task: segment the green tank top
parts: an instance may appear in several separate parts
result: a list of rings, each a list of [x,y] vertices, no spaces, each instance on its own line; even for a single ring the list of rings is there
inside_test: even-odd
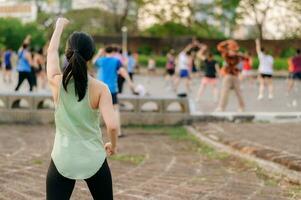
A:
[[[89,98],[89,90],[88,88],[84,98],[78,103],[78,98],[75,94],[74,82],[70,79],[66,92],[61,84],[60,88],[58,102],[56,108],[55,115],[56,132],[53,149],[51,155],[53,161],[58,171],[65,177],[72,179],[86,179],[94,175],[101,167],[106,157],[106,153],[104,147],[100,127],[99,114],[98,110],[92,109]]]

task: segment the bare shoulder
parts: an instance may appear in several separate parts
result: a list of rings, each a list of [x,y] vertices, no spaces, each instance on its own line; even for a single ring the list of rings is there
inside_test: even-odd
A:
[[[96,79],[92,77],[90,77],[91,85],[93,91],[99,91],[97,92],[101,93],[105,90],[107,90],[107,85],[103,83],[103,82]]]

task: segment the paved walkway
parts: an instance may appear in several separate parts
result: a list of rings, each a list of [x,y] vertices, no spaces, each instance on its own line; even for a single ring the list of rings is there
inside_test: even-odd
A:
[[[243,94],[246,105],[246,112],[294,112],[301,111],[301,100],[296,107],[289,106],[287,101],[290,99],[286,95],[286,91],[287,83],[285,79],[275,79],[274,83],[275,87],[275,96],[273,100],[269,100],[266,98],[261,101],[257,101],[258,88],[257,84],[251,86],[247,83],[242,84]],[[167,86],[162,76],[156,76],[150,77],[137,75],[135,78],[135,84],[142,84],[147,90],[151,96],[159,97],[166,96],[171,96],[173,97],[177,95],[171,88]],[[201,78],[194,78],[192,82],[192,92],[189,97],[194,105],[196,112],[212,112],[216,109],[217,105],[213,100],[212,94],[209,87],[205,92],[203,97],[200,102],[196,103],[194,99],[200,83]],[[16,75],[15,73],[14,83],[10,85],[4,84],[1,77],[0,79],[0,92],[13,91],[16,84]],[[237,101],[233,92],[230,96],[227,111],[237,111]],[[28,91],[27,81],[21,88],[21,91]],[[184,83],[182,83],[179,88],[179,92],[184,92]],[[130,94],[129,90],[126,86],[125,90],[125,94]],[[298,94],[298,99],[301,99],[301,93]],[[37,92],[49,92],[48,88],[47,90]]]
[[[298,171],[301,171],[301,139],[300,135],[301,125],[300,123],[243,123],[239,124],[235,123],[214,123],[204,124],[200,123],[200,124],[193,125],[202,133],[213,139],[228,145],[245,153],[252,154],[258,157],[273,161],[286,166],[291,169]]]
[[[109,161],[112,171],[114,184],[115,200],[134,200],[138,199],[159,200],[223,200],[228,199],[234,200],[251,199],[255,200],[286,199],[300,199],[294,194],[290,184],[283,182],[275,182],[267,179],[253,167],[233,157],[225,157],[221,159],[214,159],[199,153],[193,148],[194,144],[188,141],[174,140],[163,131],[158,129],[150,129],[133,128],[125,130],[127,137],[121,139],[119,151],[120,155],[132,156],[134,161],[138,160],[140,162],[130,162],[126,159],[118,157]],[[35,126],[13,125],[0,125],[0,200],[32,200],[45,199],[45,175],[47,170],[52,143],[54,130],[52,126]],[[71,200],[85,200],[91,199],[86,186],[83,182],[78,182]],[[137,159],[143,156],[144,160]]]

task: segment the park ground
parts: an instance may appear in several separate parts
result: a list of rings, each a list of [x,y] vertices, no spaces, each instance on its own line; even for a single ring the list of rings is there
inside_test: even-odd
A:
[[[293,200],[301,199],[301,187],[291,183],[282,178],[274,178],[271,173],[262,169],[255,164],[216,150],[208,146],[186,131],[183,127],[137,126],[125,128],[126,137],[120,139],[118,154],[108,159],[112,171],[115,200],[134,200],[138,199],[161,200],[223,200],[229,199],[234,200],[250,199],[257,200]],[[45,181],[55,130],[53,125],[12,125],[0,125],[0,200],[32,200],[45,199]],[[263,136],[266,143],[278,127],[279,131],[274,133],[278,135],[273,144],[274,148],[283,148],[276,142],[289,135],[283,131],[292,126],[292,135],[296,135],[301,126],[297,124],[248,124],[235,125],[224,123],[222,124],[197,124],[196,126],[208,132],[212,129],[225,131],[215,131],[223,133],[231,132],[231,137],[242,133],[241,137],[258,142],[256,135],[252,137],[251,133],[261,131]],[[84,182],[78,181],[71,200],[87,200],[91,198]],[[294,150],[289,144],[284,150],[296,153],[300,150]],[[290,145],[299,148],[295,142]],[[239,130],[240,126],[244,131]],[[294,142],[289,140],[286,142]]]

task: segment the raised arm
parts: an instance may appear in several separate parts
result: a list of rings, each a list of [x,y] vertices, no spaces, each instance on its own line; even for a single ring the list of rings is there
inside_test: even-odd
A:
[[[225,41],[220,42],[217,46],[217,50],[222,53],[225,53],[228,49],[227,50],[228,40],[227,40]]]
[[[112,155],[116,153],[117,145],[117,136],[119,124],[118,123],[118,118],[113,106],[112,102],[112,98],[108,88],[104,85],[102,83],[101,90],[101,94],[99,102],[99,109],[102,114],[103,118],[105,124],[107,129],[107,133],[110,140],[110,142],[105,144],[105,148],[107,152],[108,155]]]
[[[59,46],[62,33],[64,29],[64,28],[69,22],[67,19],[63,18],[58,18],[57,23],[56,21],[55,29],[51,38],[47,52],[47,77],[51,87],[55,87],[55,89],[58,85],[58,80],[60,79],[60,75],[62,75],[60,68],[60,63],[59,54],[58,49],[59,51]]]
[[[182,52],[186,52],[192,48],[193,46],[193,44],[191,43],[187,45],[182,51]]]

